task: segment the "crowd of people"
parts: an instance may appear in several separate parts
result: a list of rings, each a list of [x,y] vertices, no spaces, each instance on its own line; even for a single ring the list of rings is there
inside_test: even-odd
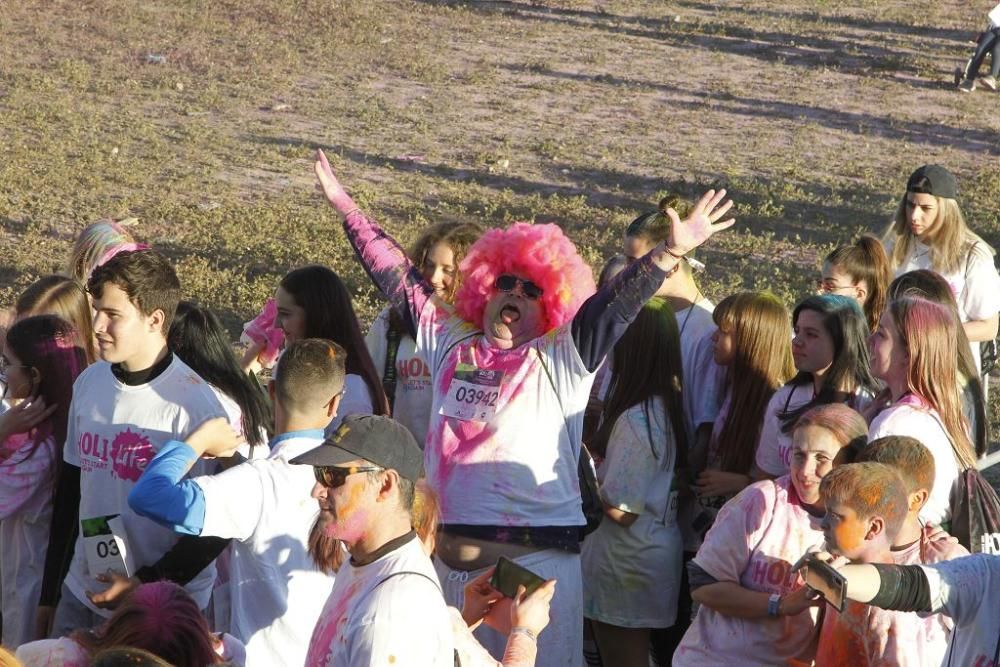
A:
[[[963,219],[956,177],[939,165],[920,166],[909,179],[883,238],[865,236],[826,255],[815,285],[790,311],[770,292],[738,292],[713,304],[698,287],[697,248],[733,224],[725,191],[709,190],[694,204],[667,199],[623,229],[621,252],[601,267],[589,267],[557,225],[516,223],[499,230],[468,224],[433,224],[406,250],[355,204],[319,151],[314,172],[363,269],[389,302],[365,335],[338,274],[320,264],[291,269],[243,332],[241,353],[210,309],[188,300],[169,260],[109,220],[81,232],[63,275],[44,276],[24,291],[3,323],[0,363],[0,616],[5,665],[447,666],[848,665],[997,665],[1000,648],[1000,518],[995,494],[976,471],[989,443],[986,398],[1000,315],[1000,281],[992,249]],[[824,568],[845,583],[845,602],[806,579]]]

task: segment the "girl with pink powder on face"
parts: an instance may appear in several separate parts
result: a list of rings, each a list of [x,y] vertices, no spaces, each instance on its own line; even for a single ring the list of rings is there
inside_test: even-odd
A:
[[[0,588],[2,592],[3,644],[13,649],[34,637],[34,612],[39,604],[43,570],[53,508],[52,501],[66,429],[73,383],[86,364],[86,356],[70,323],[52,315],[40,315],[19,320],[7,333],[0,366],[6,388],[6,397],[20,402],[12,411],[0,417]],[[48,417],[25,431],[13,423],[16,417],[35,403],[48,406]]]
[[[318,152],[315,171],[328,201],[344,219],[345,232],[367,272],[404,317],[435,377],[431,424],[424,449],[428,482],[440,496],[442,520],[436,563],[448,603],[460,605],[463,586],[505,554],[544,578],[560,581],[552,605],[553,624],[540,638],[541,665],[579,665],[582,659],[581,588],[578,528],[584,524],[577,472],[583,413],[595,370],[639,310],[686,254],[734,221],[720,222],[732,203],[723,203],[725,192],[708,191],[683,224],[672,209],[673,235],[587,300],[594,287],[590,270],[557,226],[517,223],[505,230],[490,230],[471,248],[460,268],[465,278],[452,307],[439,299],[396,242],[362,213],[339,184],[322,152]],[[506,639],[483,628],[478,636],[495,657],[501,655]]]
[[[819,492],[821,479],[838,465],[850,462],[855,447],[864,446],[868,426],[861,415],[839,402],[813,408],[800,417],[793,433],[791,470],[788,475],[751,484],[722,508],[693,561],[688,566],[692,597],[701,607],[673,657],[674,667],[704,667],[735,664],[750,666],[794,664],[796,660],[811,665],[817,628],[817,601],[793,567],[804,553],[823,542],[822,520],[826,510]]]

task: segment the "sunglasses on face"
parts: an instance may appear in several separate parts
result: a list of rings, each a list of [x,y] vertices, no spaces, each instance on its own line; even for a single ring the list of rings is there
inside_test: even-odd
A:
[[[532,282],[527,280],[522,280],[513,275],[505,274],[498,277],[493,285],[497,290],[508,293],[513,291],[516,287],[520,286],[522,294],[529,299],[537,299],[541,297],[544,290]]]
[[[362,466],[348,467],[326,466],[314,466],[314,475],[317,482],[327,488],[336,488],[344,485],[348,476],[356,473],[381,471],[384,469],[376,466]]]

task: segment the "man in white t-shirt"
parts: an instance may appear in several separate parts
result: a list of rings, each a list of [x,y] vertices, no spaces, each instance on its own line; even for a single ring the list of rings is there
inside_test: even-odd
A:
[[[96,313],[94,325],[101,360],[84,371],[74,384],[61,474],[79,478],[79,497],[57,494],[38,624],[39,632],[49,625],[51,600],[45,593],[57,585],[65,566],[60,558],[67,553],[68,540],[81,525],[50,631],[60,637],[75,629],[92,627],[102,622],[131,590],[142,582],[167,578],[183,585],[202,608],[207,605],[216,571],[211,563],[225,545],[225,541],[190,538],[180,541],[175,533],[133,513],[126,498],[156,452],[169,441],[184,436],[204,421],[227,414],[209,385],[167,349],[166,334],[180,297],[180,283],[167,258],[150,250],[120,253],[92,273],[88,286]]]
[[[128,497],[132,510],[180,533],[234,538],[229,591],[230,604],[229,631],[246,645],[247,667],[267,667],[280,664],[301,665],[305,659],[309,638],[332,588],[334,577],[314,566],[310,553],[310,533],[319,511],[310,494],[314,479],[310,468],[290,464],[292,458],[311,450],[324,441],[324,428],[336,412],[344,386],[346,352],[333,341],[303,338],[289,346],[279,359],[270,388],[274,402],[275,436],[271,441],[269,458],[238,465],[218,475],[183,479],[190,467],[204,456],[227,456],[239,441],[232,427],[223,420],[210,420],[182,442],[168,442],[154,458]]]
[[[316,482],[312,494],[318,501],[325,534],[344,542],[352,557],[339,569],[332,592],[315,627],[306,660],[307,667],[359,667],[393,665],[397,667],[453,667],[454,652],[450,621],[433,565],[410,524],[415,482],[423,473],[423,454],[408,430],[388,417],[369,415],[347,415],[334,435],[319,446],[291,461],[313,466]]]

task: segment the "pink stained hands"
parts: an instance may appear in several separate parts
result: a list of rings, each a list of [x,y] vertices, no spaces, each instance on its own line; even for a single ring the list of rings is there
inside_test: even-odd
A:
[[[735,217],[721,220],[733,205],[732,200],[725,200],[726,190],[708,190],[693,208],[687,218],[682,221],[674,209],[670,208],[665,212],[671,221],[671,238],[661,244],[654,256],[657,264],[666,271],[676,264],[676,258],[684,255],[701,245],[715,234],[728,228],[735,224]]]
[[[0,416],[0,444],[7,438],[15,434],[26,433],[40,424],[55,412],[57,405],[46,406],[44,398],[38,396],[32,399],[21,401]]]
[[[319,184],[319,188],[323,193],[329,203],[340,215],[345,216],[357,207],[341,185],[333,171],[326,156],[321,149],[317,149],[314,168]]]

